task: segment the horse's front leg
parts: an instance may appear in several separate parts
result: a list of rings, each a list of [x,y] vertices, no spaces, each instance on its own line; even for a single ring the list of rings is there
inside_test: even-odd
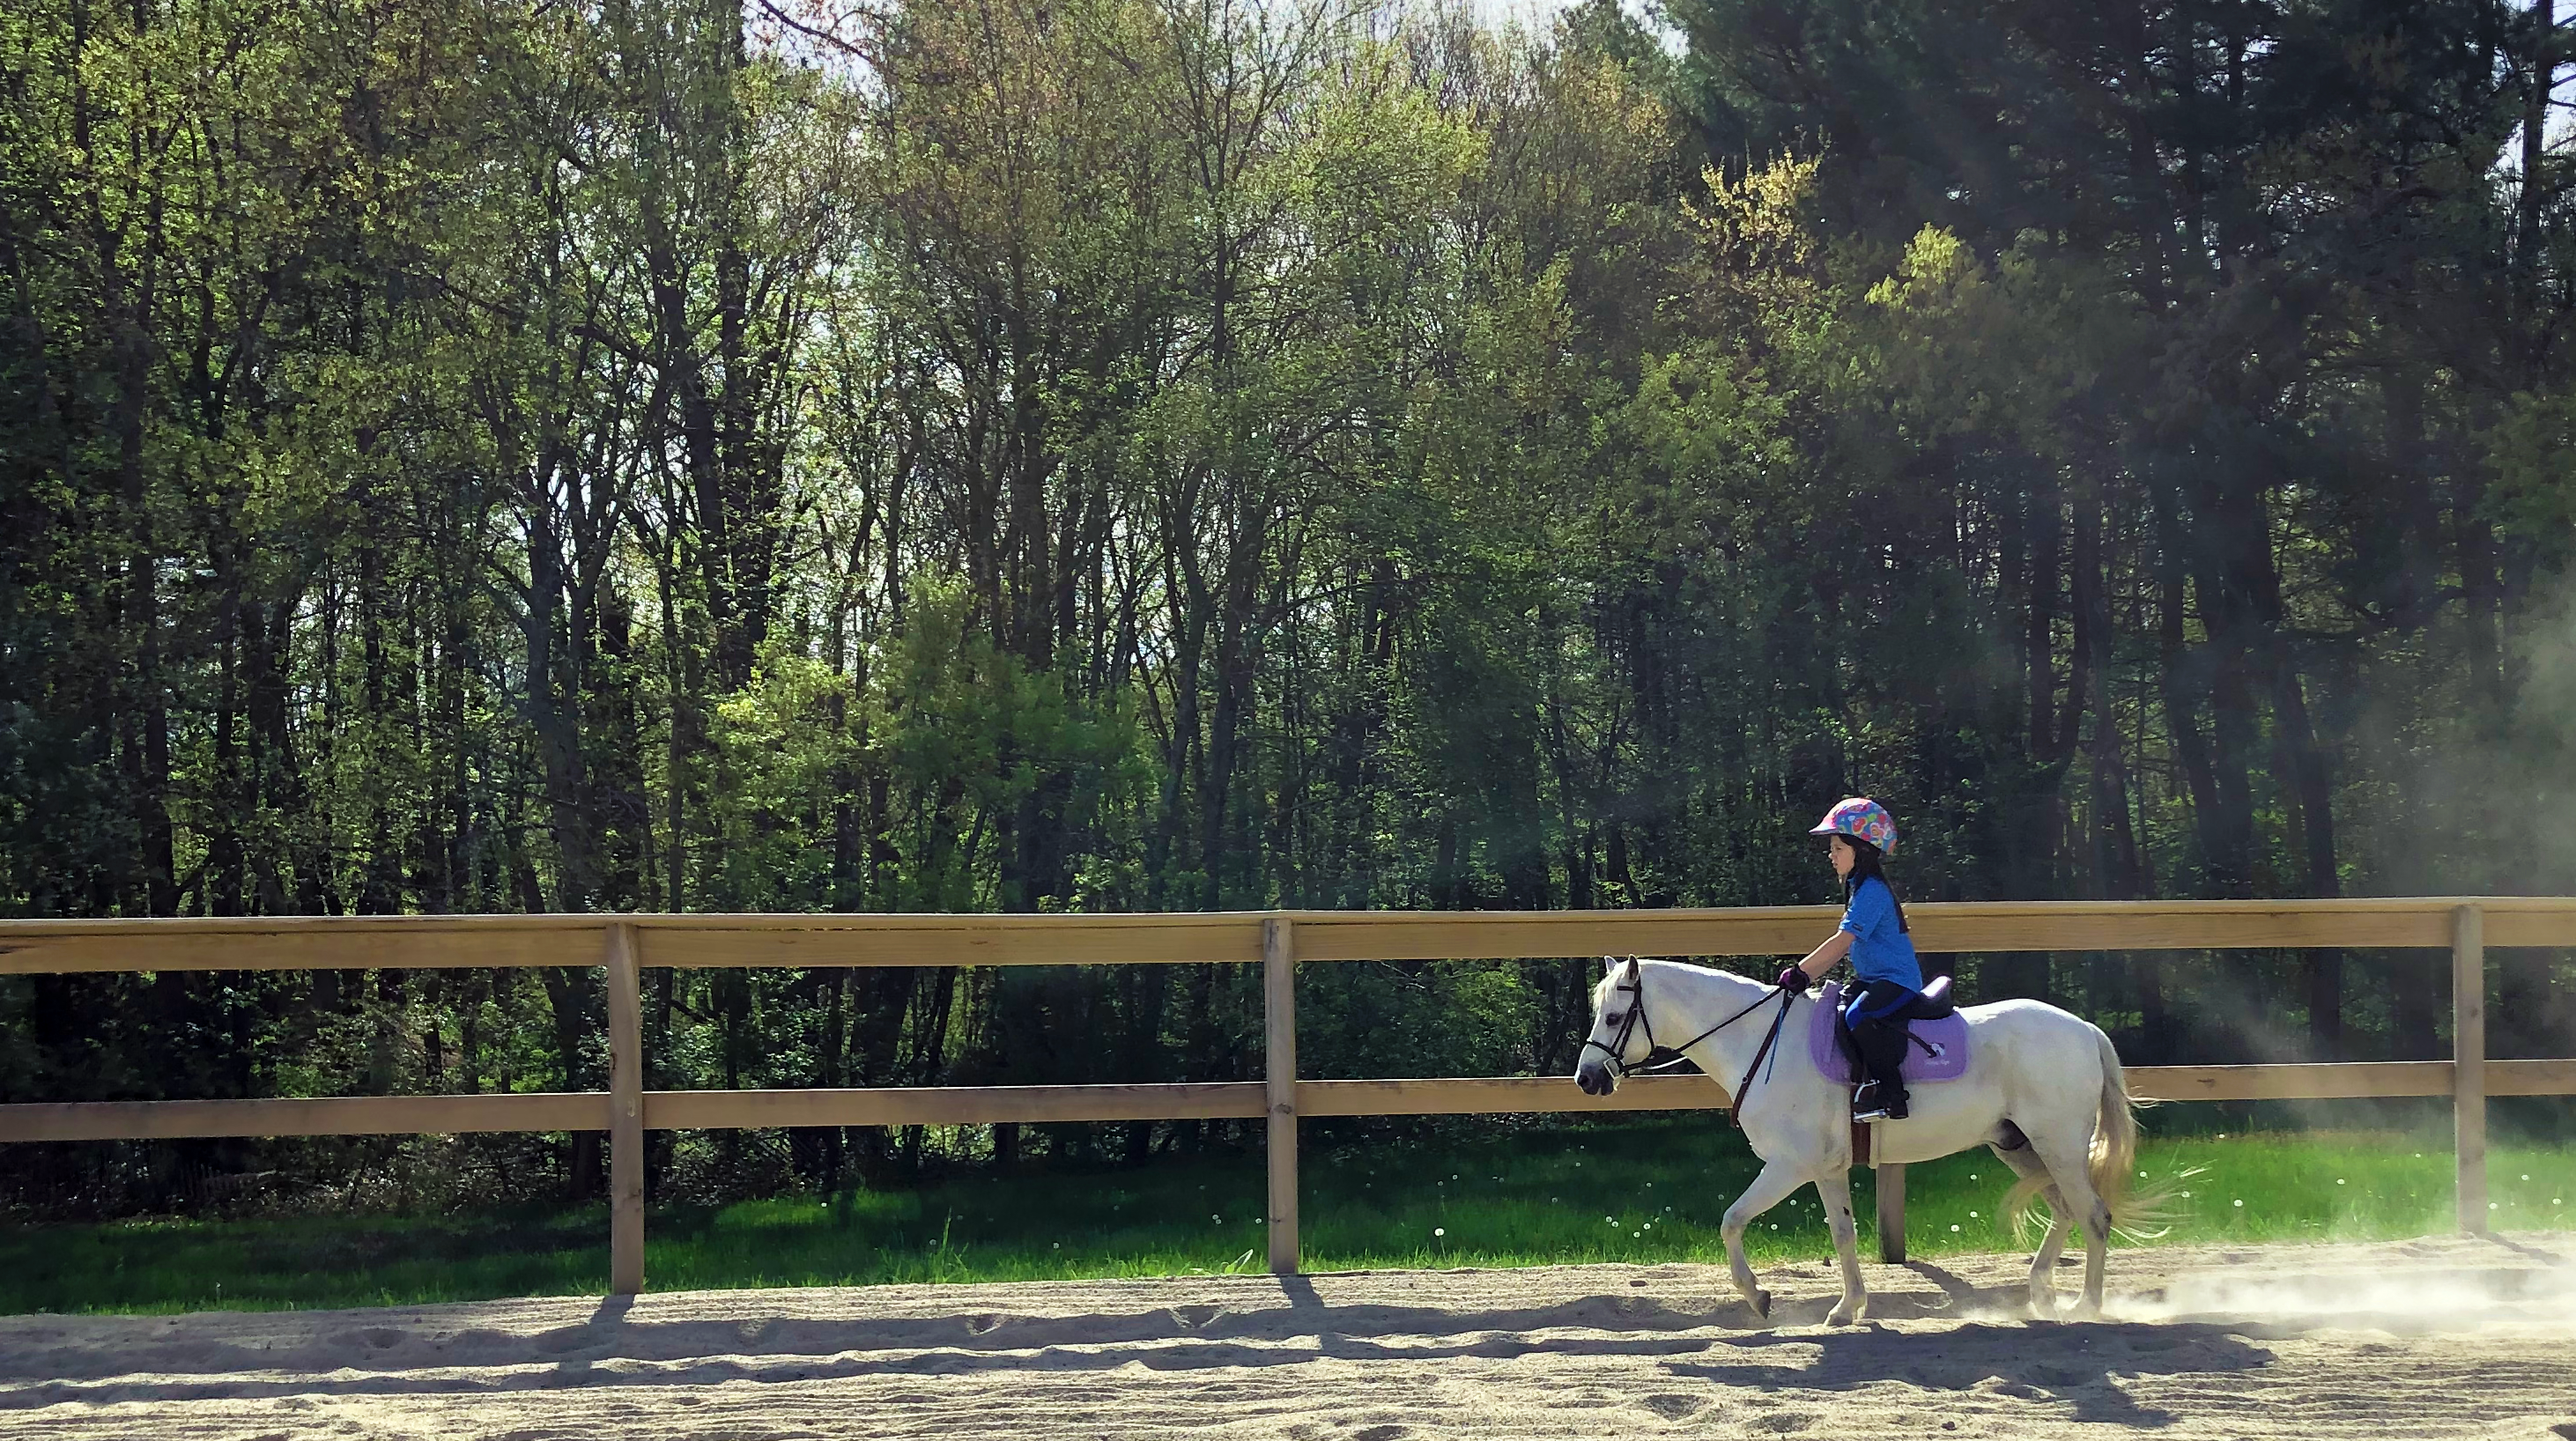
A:
[[[1848,1174],[1835,1170],[1815,1182],[1820,1201],[1824,1204],[1842,1275],[1844,1288],[1842,1299],[1827,1317],[1827,1325],[1849,1325],[1866,1317],[1867,1301],[1857,1247],[1857,1233],[1852,1207]]]
[[[1807,1177],[1800,1167],[1770,1159],[1752,1183],[1726,1211],[1722,1225],[1722,1235],[1734,1281],[1757,1317],[1767,1319],[1771,1296],[1760,1288],[1744,1254],[1743,1235],[1753,1220],[1786,1198]]]

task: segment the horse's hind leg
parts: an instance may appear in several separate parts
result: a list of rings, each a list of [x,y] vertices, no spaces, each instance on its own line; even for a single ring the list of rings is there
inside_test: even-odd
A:
[[[1994,1154],[2012,1168],[2020,1179],[2046,1183],[2040,1193],[2051,1211],[2048,1228],[2033,1259],[2028,1279],[2028,1300],[2034,1318],[2053,1318],[2056,1312],[2053,1284],[2053,1268],[2072,1229],[2068,1208],[2047,1164],[2028,1142],[2010,1149],[1992,1146]]]
[[[2102,1307],[2110,1218],[2108,1206],[2093,1188],[2087,1166],[2091,1139],[2089,1128],[2075,1139],[2032,1136],[2030,1149],[2037,1152],[2051,1179],[2049,1198],[2053,1215],[2048,1239],[2041,1256],[2051,1266],[2069,1232],[2080,1223],[2086,1238],[2085,1294],[2075,1315],[2087,1319],[2098,1317]],[[2039,1262],[2034,1261],[2034,1295],[2040,1284]]]
[[[1785,1199],[1806,1177],[1782,1161],[1767,1161],[1763,1169],[1723,1215],[1722,1236],[1735,1283],[1757,1317],[1767,1319],[1770,1301],[1769,1294],[1760,1288],[1744,1254],[1743,1237],[1752,1220]]]
[[[1836,1326],[1854,1323],[1867,1315],[1868,1303],[1858,1257],[1856,1228],[1852,1208],[1849,1177],[1841,1171],[1833,1171],[1814,1182],[1826,1212],[1842,1275],[1844,1289],[1842,1299],[1828,1315],[1827,1324]]]

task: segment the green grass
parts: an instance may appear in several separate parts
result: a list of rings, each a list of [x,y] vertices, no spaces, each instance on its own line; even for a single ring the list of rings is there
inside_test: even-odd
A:
[[[1258,1155],[1160,1159],[1143,1169],[1033,1173],[893,1190],[654,1212],[648,1224],[648,1281],[656,1289],[1183,1274],[1260,1269],[1262,1171]],[[1717,1260],[1720,1218],[1756,1168],[1740,1137],[1703,1117],[1654,1117],[1381,1151],[1316,1148],[1307,1158],[1303,1208],[1309,1269]],[[0,1311],[161,1311],[362,1305],[599,1292],[606,1282],[605,1212],[595,1206],[536,1214],[63,1224],[0,1228]],[[2190,1171],[2167,1243],[2390,1238],[2450,1229],[2452,1161],[2446,1140],[2375,1133],[2266,1133],[2148,1140],[2140,1167],[2160,1176]],[[1981,1150],[1909,1168],[1908,1244],[1919,1255],[2017,1248],[1995,1211],[2009,1177]],[[2576,1149],[2506,1147],[2491,1153],[2492,1222],[2503,1229],[2576,1228]],[[1823,1257],[1830,1244],[1812,1191],[1758,1221],[1748,1245],[1758,1259]],[[1866,1234],[1873,1205],[1867,1172],[1855,1172],[1855,1202]]]

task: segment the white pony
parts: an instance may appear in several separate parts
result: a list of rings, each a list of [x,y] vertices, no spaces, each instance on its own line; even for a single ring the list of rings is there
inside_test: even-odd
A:
[[[1574,1077],[1587,1094],[1608,1095],[1661,1044],[1674,1047],[1730,1091],[1740,1126],[1765,1167],[1724,1215],[1722,1233],[1733,1278],[1756,1315],[1768,1317],[1770,1299],[1746,1262],[1742,1237],[1753,1220],[1808,1183],[1825,1206],[1845,1286],[1827,1324],[1854,1323],[1866,1310],[1847,1173],[1852,1157],[1848,1084],[1819,1070],[1806,1044],[1816,1000],[1726,972],[1672,961],[1611,958],[1595,991],[1594,1021]],[[2130,1201],[2137,1130],[2120,1060],[2102,1030],[2044,1002],[2012,1000],[1959,1009],[1970,1034],[1969,1070],[1957,1080],[1913,1087],[1910,1118],[1878,1122],[1880,1162],[1920,1162],[1985,1144],[2021,1178],[2012,1207],[2044,1190],[2053,1217],[2028,1274],[2030,1304],[2040,1318],[2056,1314],[2051,1271],[2074,1224],[2082,1224],[2087,1245],[2082,1317],[2100,1314],[2111,1217]],[[1757,1052],[1764,1054],[1760,1074],[1750,1075]]]

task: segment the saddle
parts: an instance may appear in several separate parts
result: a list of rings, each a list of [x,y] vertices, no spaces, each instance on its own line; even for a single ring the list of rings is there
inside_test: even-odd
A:
[[[1951,977],[1934,977],[1901,1015],[1908,1024],[1909,1044],[1901,1071],[1908,1086],[1953,1081],[1965,1074],[1969,1059],[1966,1025],[1950,996]],[[1810,1025],[1809,1044],[1811,1057],[1822,1074],[1855,1083],[1864,1078],[1857,1057],[1850,1048],[1840,1016],[1847,996],[1839,982],[1825,984],[1817,993],[1818,1005]]]
[[[1933,977],[1900,1015],[1907,1023],[1909,1042],[1901,1073],[1908,1086],[1956,1080],[1967,1072],[1969,1057],[1967,1029],[1951,998],[1951,977]],[[1847,997],[1839,981],[1821,986],[1809,1036],[1810,1054],[1820,1073],[1856,1085],[1865,1075],[1840,1017]],[[1851,1154],[1854,1164],[1876,1166],[1875,1122],[1851,1121]]]
[[[1952,977],[1940,974],[1931,979],[1909,1004],[1904,1014],[1906,1019],[1927,1021],[1943,1019],[1954,1014],[1956,1007],[1950,996]]]

